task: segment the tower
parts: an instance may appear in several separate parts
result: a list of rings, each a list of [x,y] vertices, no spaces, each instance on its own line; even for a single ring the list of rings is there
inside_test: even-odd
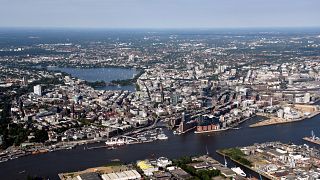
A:
[[[38,96],[42,96],[42,86],[41,85],[38,85],[34,86],[34,94],[37,94]]]
[[[164,101],[164,95],[163,88],[163,84],[161,82],[160,87],[161,99],[161,103],[165,102]]]

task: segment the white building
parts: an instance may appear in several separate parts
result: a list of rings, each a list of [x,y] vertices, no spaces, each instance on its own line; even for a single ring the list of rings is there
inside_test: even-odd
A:
[[[42,86],[41,85],[38,85],[34,86],[34,94],[36,94],[40,96],[42,95]]]
[[[310,93],[306,93],[304,96],[304,103],[309,103],[311,98]]]

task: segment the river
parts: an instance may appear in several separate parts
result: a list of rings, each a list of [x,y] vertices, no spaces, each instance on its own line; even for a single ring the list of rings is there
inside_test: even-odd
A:
[[[21,158],[6,162],[0,164],[0,175],[1,179],[26,179],[27,175],[35,175],[47,177],[51,179],[58,179],[57,173],[81,170],[91,167],[100,166],[109,162],[113,159],[119,159],[124,162],[134,162],[140,159],[163,156],[171,158],[175,158],[188,155],[206,154],[206,145],[210,154],[215,158],[223,162],[223,158],[214,152],[218,149],[239,146],[245,146],[257,143],[261,143],[269,141],[280,141],[284,143],[307,144],[311,146],[317,146],[302,140],[302,137],[309,136],[312,129],[316,135],[320,132],[320,115],[303,121],[286,124],[267,126],[255,128],[248,128],[249,125],[261,119],[260,117],[256,117],[249,120],[241,125],[239,130],[232,130],[221,132],[216,132],[208,134],[195,134],[192,132],[182,135],[173,135],[171,131],[165,131],[169,138],[167,141],[157,141],[152,143],[129,145],[113,150],[108,150],[104,148],[91,150],[84,150],[84,146],[79,146],[74,149],[23,157]],[[26,172],[19,174],[22,171]]]

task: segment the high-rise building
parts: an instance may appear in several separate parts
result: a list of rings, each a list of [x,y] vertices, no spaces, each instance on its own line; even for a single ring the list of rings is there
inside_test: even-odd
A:
[[[175,92],[175,93],[172,94],[170,98],[171,104],[175,106],[176,104],[177,106],[180,96],[179,94]]]
[[[304,103],[309,103],[311,98],[310,93],[306,93],[304,96]]]
[[[161,82],[160,86],[161,100],[162,104],[164,101],[164,92],[163,85]]]
[[[34,86],[34,94],[36,94],[40,96],[42,96],[42,86],[41,85],[38,85]]]
[[[135,56],[132,54],[130,55],[129,56],[129,61],[134,61]]]
[[[24,86],[28,85],[28,80],[26,76],[24,76],[22,80],[22,85]]]

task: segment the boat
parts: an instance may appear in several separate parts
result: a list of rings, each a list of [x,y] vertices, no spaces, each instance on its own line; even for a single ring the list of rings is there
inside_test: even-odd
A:
[[[19,174],[25,173],[27,171],[24,170],[22,171],[20,171]]]
[[[2,158],[0,161],[0,163],[8,161],[8,159],[6,158]]]
[[[235,172],[237,174],[243,177],[246,177],[246,175],[243,170],[239,167],[235,167],[230,169]]]
[[[109,147],[108,150],[113,150],[117,148],[113,146],[111,147]]]
[[[157,139],[161,140],[165,140],[169,138],[164,134],[159,134],[157,137]]]
[[[225,156],[224,157],[224,167],[228,168],[227,167],[227,162]]]
[[[115,138],[113,139],[111,139],[105,142],[106,145],[109,146],[118,146],[125,145],[127,142],[126,143],[125,139],[122,139],[118,138],[120,139]]]

